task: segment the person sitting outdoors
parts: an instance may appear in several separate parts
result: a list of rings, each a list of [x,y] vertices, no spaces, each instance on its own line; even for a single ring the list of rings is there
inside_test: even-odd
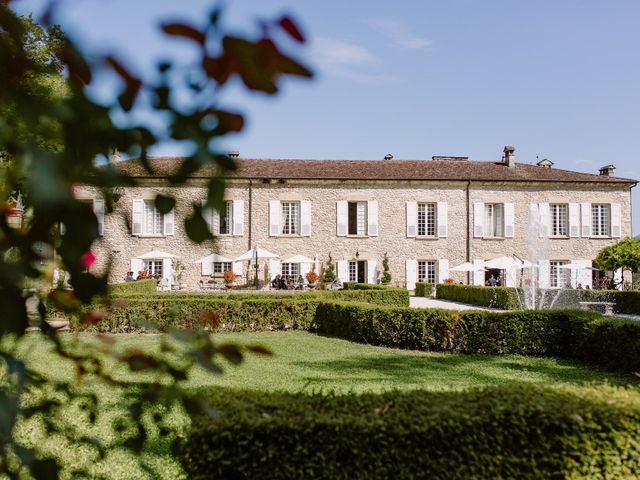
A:
[[[303,290],[305,282],[303,276],[300,274],[297,279],[295,288],[301,290]]]
[[[131,282],[135,281],[135,278],[133,276],[133,271],[128,271],[124,279],[124,282]]]
[[[274,289],[280,289],[281,287],[281,275],[279,274],[277,274],[273,280],[271,282],[271,287]]]

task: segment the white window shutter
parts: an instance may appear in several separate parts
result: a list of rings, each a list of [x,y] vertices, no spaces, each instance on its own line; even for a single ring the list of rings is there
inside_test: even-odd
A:
[[[212,222],[213,216],[212,209],[206,207],[206,204],[207,200],[202,198],[201,203],[202,211],[201,209],[202,216],[206,223],[208,228],[209,232],[213,233],[213,227]]]
[[[590,237],[592,233],[592,220],[591,203],[586,202],[581,204],[581,218],[582,228],[581,237]]]
[[[438,260],[438,283],[444,283],[445,280],[449,278],[449,263],[448,259],[442,259]]]
[[[233,200],[232,206],[233,234],[235,236],[244,236],[244,200]]]
[[[580,205],[577,203],[570,203],[568,209],[569,207],[569,233],[571,238],[576,238],[580,236]]]
[[[277,275],[281,274],[281,265],[280,261],[272,259],[270,259],[269,262],[269,276],[270,280],[274,280]]]
[[[301,236],[311,236],[311,201],[300,201],[300,221],[301,225],[300,232]]]
[[[163,233],[166,235],[170,236],[174,235],[174,209],[163,215],[164,229]]]
[[[349,281],[349,279],[348,262],[345,260],[339,260],[335,263],[337,263],[337,275],[339,279],[343,282],[345,282]]]
[[[618,203],[613,203],[610,205],[611,217],[611,237],[616,238],[621,238],[621,224],[622,220],[621,211],[621,205]]]
[[[550,288],[550,260],[540,260],[538,263],[539,266],[538,271],[538,282],[539,288]]]
[[[142,199],[134,199],[132,209],[132,235],[140,236],[142,233],[143,213],[144,203]]]
[[[405,263],[405,282],[407,290],[415,290],[416,286],[417,274],[417,261],[413,259],[408,259]]]
[[[515,208],[514,203],[504,203],[504,209],[505,231],[505,238],[513,238],[515,233]]]
[[[208,260],[210,261],[202,262],[201,267],[201,274],[204,276],[211,276],[213,273],[213,260]]]
[[[347,236],[348,209],[348,201],[337,201],[337,236]]]
[[[550,208],[549,203],[539,203],[538,206],[539,211],[540,227],[540,238],[546,238],[550,236]]]
[[[448,204],[445,202],[437,202],[437,221],[438,229],[437,233],[438,237],[445,238],[448,236]]]
[[[212,211],[212,220],[213,232],[212,230],[213,235],[218,236],[220,235],[220,213],[218,210],[214,209]]]
[[[98,225],[98,234],[103,237],[104,231],[104,213],[105,213],[104,209],[105,205],[103,199],[93,199],[93,212],[96,217]]]
[[[367,209],[368,221],[368,236],[378,236],[378,201],[368,201]]]
[[[406,236],[409,238],[415,238],[417,234],[417,202],[406,202]]]
[[[592,267],[592,260],[577,260],[573,263],[577,263],[580,267],[577,272],[577,283],[581,284],[582,288],[586,288],[588,285],[590,289],[593,283],[592,279],[593,271],[589,268]]]
[[[376,284],[377,282],[378,271],[377,270],[377,261],[375,260],[368,260],[367,263],[367,283],[372,284]]]
[[[242,277],[243,273],[243,262],[233,262],[232,265],[232,270],[236,275],[237,276]]]
[[[167,283],[169,287],[171,286],[172,278],[173,278],[172,269],[172,262],[171,258],[164,258],[162,259],[163,263],[163,278],[167,280]]]
[[[130,266],[131,264],[130,268],[133,273],[133,277],[136,278],[139,272],[143,270],[143,260],[139,258],[132,258],[131,261]]]
[[[484,237],[484,225],[485,207],[484,203],[480,202],[476,202],[474,205],[474,237],[479,238]]]
[[[300,273],[306,281],[306,274],[310,272],[311,270],[311,265],[313,265],[309,262],[304,262],[300,263]],[[298,279],[293,279],[296,280]]]
[[[473,276],[473,285],[478,286],[485,286],[485,278],[484,261],[480,259],[473,260],[474,267]]]
[[[280,235],[281,229],[280,225],[281,221],[281,205],[280,201],[276,200],[269,200],[269,219],[270,225],[269,236],[276,236]]]

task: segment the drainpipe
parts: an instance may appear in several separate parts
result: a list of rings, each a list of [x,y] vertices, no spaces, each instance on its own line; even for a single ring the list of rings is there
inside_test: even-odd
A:
[[[249,179],[249,188],[248,211],[248,250],[252,249],[252,179]]]
[[[466,188],[466,232],[467,230],[466,239],[466,261],[471,263],[471,243],[470,220],[470,187],[471,181],[468,181]],[[471,276],[473,272],[467,272],[467,285],[471,285]]]

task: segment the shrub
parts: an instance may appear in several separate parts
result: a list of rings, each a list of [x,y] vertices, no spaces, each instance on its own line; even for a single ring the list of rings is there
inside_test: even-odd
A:
[[[387,285],[391,284],[392,278],[390,271],[388,254],[385,252],[384,256],[382,261],[383,271],[381,279],[381,284],[386,285]]]
[[[136,281],[113,284],[109,285],[109,293],[115,295],[145,294],[147,295],[157,293],[157,281],[154,279],[145,279]]]
[[[344,282],[343,285],[344,290],[382,290],[390,287],[383,285],[363,283],[351,282]]]
[[[333,283],[336,279],[335,269],[331,255],[329,254],[327,265],[323,273],[323,284],[329,284]]]
[[[307,281],[311,284],[315,284],[318,280],[319,279],[319,275],[315,272],[313,271],[309,271],[306,275],[306,277]]]
[[[225,270],[223,273],[223,278],[225,283],[233,283],[236,279],[236,274],[231,270]]]
[[[415,296],[418,297],[431,297],[433,293],[434,289],[434,285],[430,283],[422,282],[416,282],[415,292]]]
[[[640,425],[640,403],[637,392],[603,387],[577,390],[522,385],[463,392],[435,392],[421,391],[343,396],[221,391],[211,393],[208,399],[220,413],[219,420],[193,415],[191,434],[178,445],[177,455],[190,479],[229,478],[308,478],[331,479],[410,478],[638,478],[640,474],[640,445],[636,436]]]
[[[436,298],[443,299],[481,306],[505,309],[512,309],[521,308],[520,301],[516,288],[498,287],[487,287],[463,285],[450,285],[438,284],[436,287]]]

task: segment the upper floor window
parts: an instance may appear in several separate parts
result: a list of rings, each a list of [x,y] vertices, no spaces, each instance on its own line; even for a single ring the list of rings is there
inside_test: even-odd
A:
[[[418,236],[436,236],[437,215],[436,212],[436,203],[417,203],[417,232]]]
[[[298,235],[300,232],[300,202],[291,202],[283,201],[281,204],[281,234],[286,235]]]
[[[233,201],[224,201],[222,209],[219,215],[219,234],[224,235],[232,235],[233,215]]]
[[[610,236],[610,204],[591,204],[592,220],[592,236]]]
[[[504,237],[504,205],[499,203],[495,203],[489,204],[488,202],[485,206],[484,235],[486,237]]]
[[[359,201],[355,202],[348,202],[348,235],[366,235],[367,231],[367,202],[363,201]]]
[[[568,229],[569,225],[568,218],[568,204],[550,204],[551,216],[551,235],[558,237],[564,237],[568,236]]]
[[[424,282],[434,284],[436,283],[436,261],[425,261],[419,260],[417,263],[417,282]]]
[[[243,200],[226,200],[222,202],[222,206],[220,210],[209,208],[206,204],[206,199],[202,199],[202,215],[208,226],[211,233],[216,236],[221,235],[235,235],[242,236],[244,232],[244,204]]]
[[[163,228],[164,225],[163,216],[156,208],[153,200],[144,200],[144,211],[143,220],[144,224],[143,229],[143,233],[149,235],[161,235],[164,233]]]

